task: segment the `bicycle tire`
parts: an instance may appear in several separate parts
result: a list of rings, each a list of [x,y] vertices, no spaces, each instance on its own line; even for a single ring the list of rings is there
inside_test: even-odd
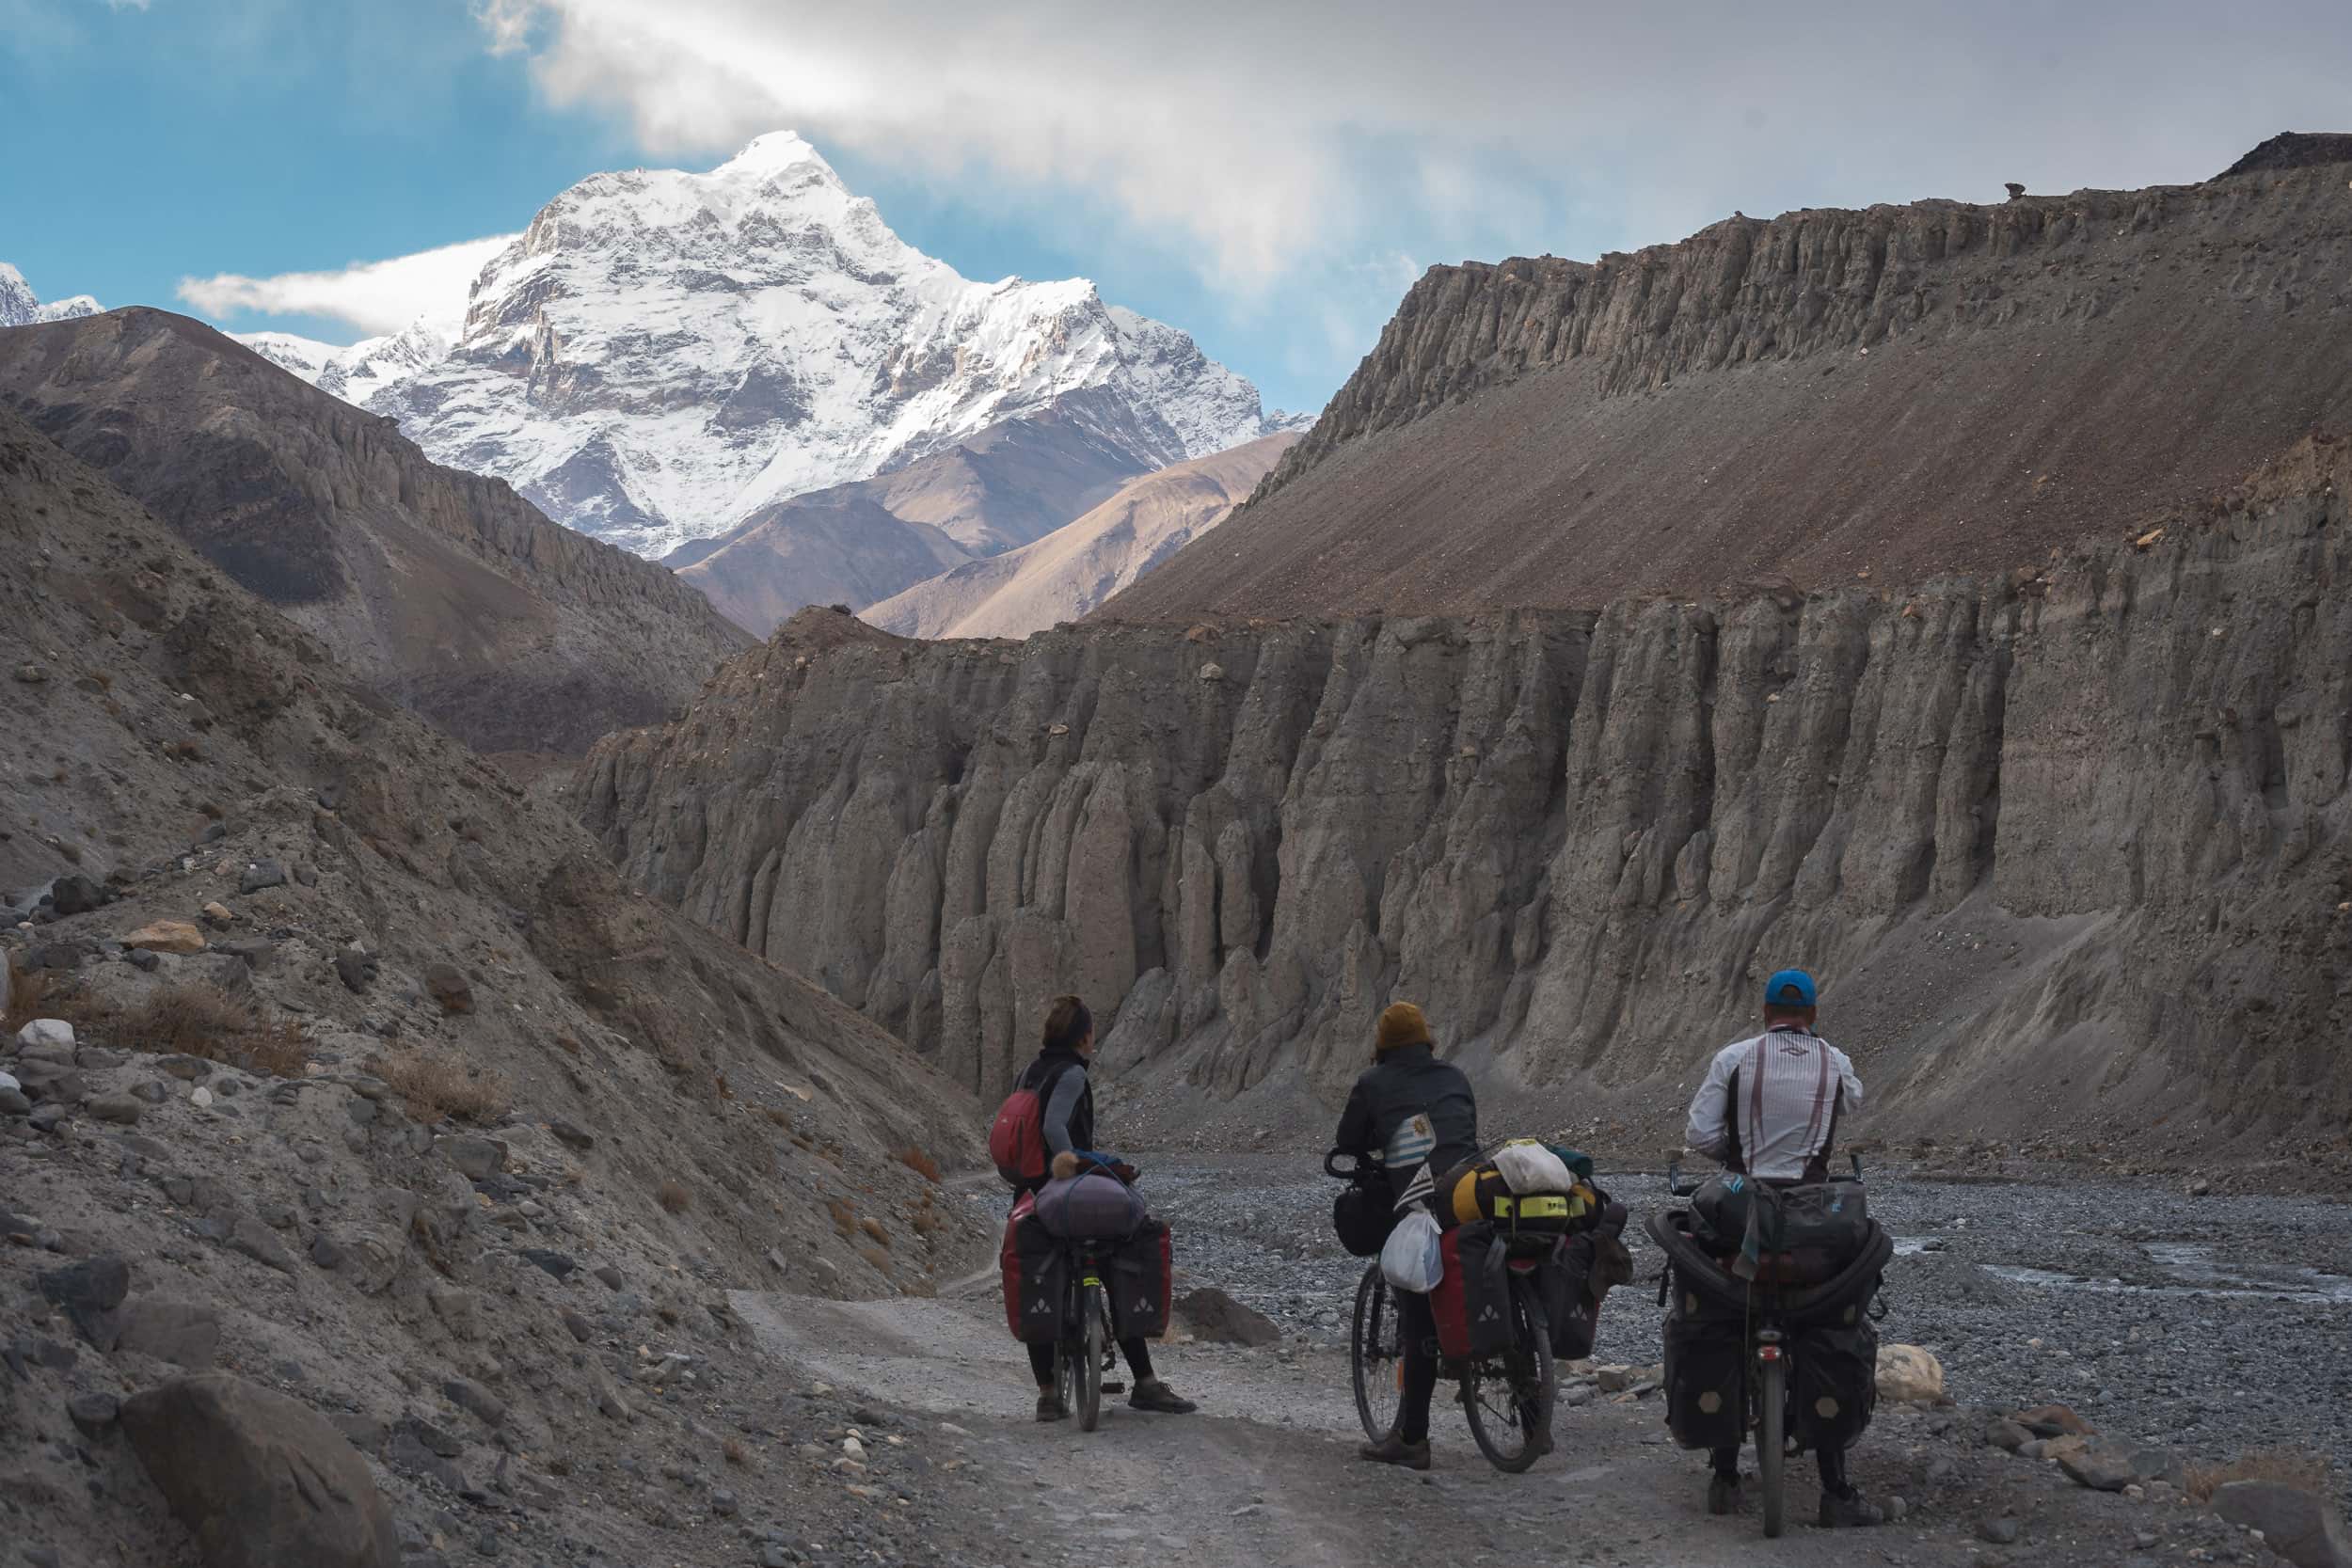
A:
[[[1100,1421],[1104,1356],[1109,1343],[1106,1326],[1107,1308],[1101,1286],[1088,1285],[1081,1289],[1081,1309],[1084,1330],[1082,1344],[1084,1360],[1079,1373],[1078,1414],[1081,1430],[1089,1433],[1096,1431]]]
[[[1757,1442],[1764,1533],[1768,1539],[1778,1539],[1785,1529],[1785,1503],[1787,1363],[1784,1357],[1761,1362],[1759,1377],[1760,1412]]]
[[[1375,1443],[1391,1434],[1401,1415],[1403,1366],[1402,1319],[1376,1260],[1367,1267],[1357,1291],[1351,1338],[1351,1364],[1355,1399],[1362,1429]]]
[[[1493,1467],[1508,1475],[1525,1472],[1549,1447],[1536,1439],[1539,1432],[1547,1434],[1556,1390],[1556,1372],[1545,1321],[1531,1279],[1514,1278],[1512,1289],[1512,1344],[1502,1355],[1472,1362],[1463,1372],[1462,1386],[1466,1417],[1475,1444]],[[1490,1402],[1481,1392],[1490,1386],[1500,1394],[1500,1405]],[[1516,1433],[1516,1444],[1505,1440]]]

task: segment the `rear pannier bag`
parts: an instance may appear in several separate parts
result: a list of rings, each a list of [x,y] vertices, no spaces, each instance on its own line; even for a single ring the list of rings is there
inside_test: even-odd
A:
[[[1506,1241],[1491,1224],[1482,1221],[1455,1227],[1442,1235],[1443,1277],[1428,1297],[1441,1354],[1447,1357],[1474,1359],[1499,1354],[1511,1344],[1510,1273],[1505,1266]]]
[[[1111,1305],[1118,1338],[1159,1338],[1167,1333],[1170,1318],[1172,1292],[1172,1240],[1167,1224],[1149,1218],[1111,1257],[1104,1281]]]
[[[1687,1295],[1671,1309],[1663,1324],[1665,1389],[1669,1428],[1677,1443],[1684,1449],[1712,1450],[1738,1447],[1744,1442],[1747,1425],[1745,1407],[1747,1343],[1745,1325],[1741,1318],[1696,1316],[1686,1312]]]
[[[1537,1275],[1555,1359],[1577,1360],[1592,1356],[1597,1332],[1598,1312],[1609,1290],[1632,1278],[1631,1258],[1615,1231],[1606,1230],[1568,1237],[1556,1259],[1545,1264]],[[1623,1206],[1610,1205],[1618,1216],[1618,1227],[1622,1228]]]
[[[1876,1329],[1856,1306],[1851,1324],[1822,1324],[1798,1331],[1792,1338],[1794,1427],[1808,1448],[1818,1452],[1840,1452],[1857,1441],[1868,1425],[1876,1402],[1875,1375],[1878,1343]]]
[[[1063,1239],[1096,1242],[1123,1240],[1135,1234],[1147,1215],[1141,1197],[1119,1179],[1101,1172],[1090,1172],[1049,1180],[1037,1194],[1036,1212],[1048,1233]]]
[[[1013,1337],[1026,1343],[1056,1343],[1064,1337],[1064,1319],[1069,1298],[1069,1259],[1061,1243],[1045,1231],[1033,1212],[1033,1196],[1025,1194],[1009,1218],[1000,1252],[1007,1322]]]

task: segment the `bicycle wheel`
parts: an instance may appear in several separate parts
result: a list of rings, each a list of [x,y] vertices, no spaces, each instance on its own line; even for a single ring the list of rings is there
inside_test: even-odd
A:
[[[1760,1362],[1759,1397],[1761,1403],[1757,1442],[1765,1537],[1777,1539],[1783,1532],[1785,1522],[1784,1477],[1786,1454],[1785,1437],[1787,1370],[1785,1359],[1777,1357]]]
[[[1462,1386],[1466,1415],[1475,1445],[1495,1467],[1506,1473],[1522,1473],[1550,1448],[1549,1425],[1556,1386],[1556,1373],[1549,1339],[1549,1331],[1531,1279],[1517,1277],[1512,1286],[1512,1343],[1502,1354],[1473,1362],[1464,1373]]]
[[[1368,1266],[1357,1290],[1351,1345],[1351,1361],[1356,1403],[1366,1436],[1376,1442],[1392,1433],[1402,1409],[1403,1347],[1400,1312],[1376,1262]]]
[[[1079,1372],[1078,1413],[1081,1431],[1095,1432],[1099,1423],[1104,1353],[1108,1347],[1107,1309],[1102,1287],[1089,1284],[1081,1289],[1081,1310],[1084,1332],[1082,1343],[1084,1359]]]

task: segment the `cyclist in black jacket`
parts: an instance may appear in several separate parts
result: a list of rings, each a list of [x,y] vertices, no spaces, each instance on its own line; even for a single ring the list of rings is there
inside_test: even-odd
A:
[[[1376,1029],[1374,1064],[1353,1086],[1333,1143],[1338,1150],[1381,1164],[1398,1198],[1423,1165],[1445,1172],[1478,1152],[1476,1104],[1469,1080],[1455,1066],[1436,1059],[1429,1027],[1419,1006],[1399,1001],[1381,1013]],[[1429,1411],[1438,1373],[1436,1329],[1426,1295],[1398,1291],[1395,1294],[1403,1340],[1403,1386],[1397,1427],[1384,1438],[1359,1449],[1364,1459],[1423,1470],[1430,1468]]]

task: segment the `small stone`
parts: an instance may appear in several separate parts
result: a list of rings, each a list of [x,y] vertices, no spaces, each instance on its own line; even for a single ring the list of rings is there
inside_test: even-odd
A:
[[[560,1119],[551,1119],[546,1124],[548,1132],[559,1141],[576,1149],[586,1151],[594,1146],[594,1137],[589,1132],[567,1121]]]
[[[294,1259],[272,1230],[255,1216],[246,1215],[236,1219],[230,1230],[227,1241],[231,1249],[280,1272],[291,1275],[295,1272]]]
[[[202,931],[193,925],[183,921],[161,920],[129,933],[120,940],[126,948],[186,955],[203,952],[209,943]]]
[[[210,1107],[214,1102],[215,1098],[211,1090],[199,1085],[191,1089],[190,1102],[199,1109]]]
[[[96,1119],[119,1125],[135,1125],[145,1111],[146,1103],[137,1096],[127,1093],[113,1093],[95,1097],[87,1102],[86,1109]]]
[[[468,1135],[437,1137],[435,1145],[453,1167],[470,1180],[481,1180],[501,1170],[508,1156],[508,1146],[500,1140]]]
[[[276,860],[262,860],[248,863],[240,879],[240,894],[249,895],[271,888],[283,886],[287,880],[287,874],[282,864]]]
[[[710,1500],[713,1513],[720,1517],[732,1517],[739,1512],[739,1500],[734,1493],[724,1488],[712,1491]]]
[[[577,1260],[560,1252],[540,1248],[520,1248],[520,1255],[557,1279],[562,1279],[579,1267]]]
[[[2352,1563],[2352,1540],[2328,1499],[2278,1481],[2242,1481],[2225,1483],[2214,1492],[2211,1509],[2223,1519],[2258,1536],[2267,1548],[2300,1568],[2336,1568]]]
[[[598,1265],[591,1271],[595,1277],[611,1289],[616,1291],[623,1289],[624,1277],[618,1268],[608,1263]]]
[[[2119,1492],[2137,1479],[2127,1457],[2107,1449],[2085,1445],[2082,1449],[2058,1456],[2059,1467],[2079,1484],[2095,1491]]]
[[[473,1012],[474,1003],[469,981],[462,970],[448,962],[437,962],[426,966],[422,979],[427,991],[447,1014],[468,1014]]]
[[[1977,1528],[1977,1534],[1979,1539],[1993,1544],[2003,1545],[2014,1544],[2023,1533],[2020,1522],[2013,1517],[2002,1516],[1980,1520]]]
[[[313,1237],[308,1252],[315,1266],[331,1271],[341,1268],[347,1259],[342,1248],[327,1235],[322,1232]]]
[[[130,1092],[148,1104],[161,1104],[171,1099],[173,1093],[168,1085],[160,1080],[148,1080],[133,1086]]]
[[[217,901],[209,901],[201,906],[201,912],[207,921],[217,928],[226,928],[234,923],[235,915],[226,905]]]
[[[113,1395],[102,1392],[86,1392],[73,1395],[68,1402],[68,1414],[73,1425],[87,1438],[95,1439],[117,1423],[120,1403]]]
[[[561,1309],[561,1318],[565,1327],[579,1342],[587,1343],[593,1337],[595,1332],[594,1325],[581,1314],[566,1306]]]
[[[73,874],[58,878],[51,889],[52,909],[60,916],[71,916],[91,911],[100,908],[108,901],[105,892],[88,877]]]
[[[2212,1192],[2212,1182],[2207,1179],[2200,1177],[2191,1180],[2185,1184],[2185,1195],[2192,1197],[2201,1197],[2209,1196]]]
[[[1943,1398],[1945,1386],[1944,1369],[1935,1356],[1918,1346],[1891,1344],[1881,1347],[1877,1362],[1876,1387],[1881,1400],[1931,1403]]]
[[[378,958],[357,949],[349,949],[338,954],[333,960],[333,966],[342,984],[354,994],[363,993],[376,979],[380,967]]]
[[[28,1122],[34,1130],[45,1133],[52,1133],[68,1119],[68,1112],[65,1106],[56,1101],[47,1101],[34,1107],[29,1114]]]
[[[153,973],[160,968],[161,959],[157,953],[146,950],[131,950],[124,955],[125,960],[134,968],[143,973]]]
[[[443,1381],[442,1392],[453,1403],[473,1415],[486,1426],[495,1429],[502,1423],[506,1414],[506,1405],[483,1386],[467,1379],[453,1377]]]

